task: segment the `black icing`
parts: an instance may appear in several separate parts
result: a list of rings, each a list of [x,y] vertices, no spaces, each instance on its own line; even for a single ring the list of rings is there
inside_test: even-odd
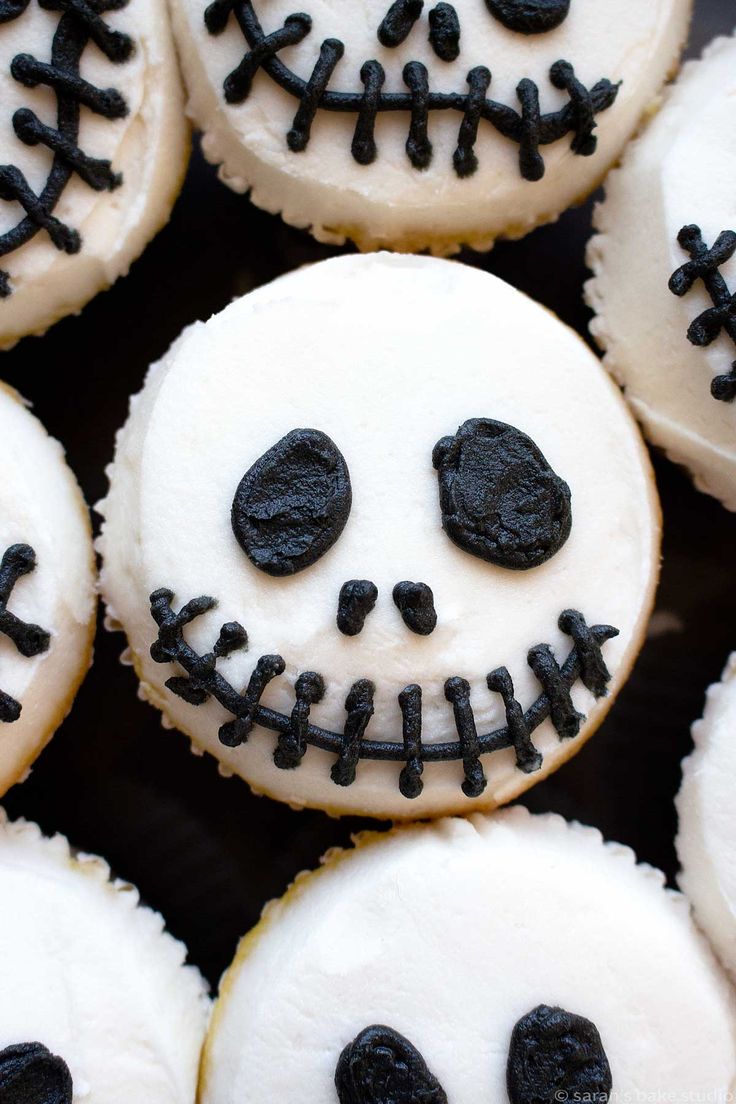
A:
[[[456,9],[449,3],[441,2],[429,11],[429,40],[436,55],[442,60],[449,62],[456,60],[460,52],[460,24]]]
[[[335,1083],[340,1104],[447,1104],[447,1098],[441,1085],[429,1069],[423,1057],[411,1042],[392,1028],[380,1025],[373,1025],[362,1030],[341,1053],[335,1072]]]
[[[410,630],[416,634],[426,636],[432,633],[437,623],[437,616],[434,606],[434,598],[432,590],[427,584],[420,582],[403,581],[396,584],[392,594],[393,600],[401,614],[403,621]]]
[[[24,12],[28,6],[30,0],[0,0],[0,23],[7,22],[16,18]]]
[[[520,110],[486,98],[492,79],[489,68],[477,65],[466,74],[467,92],[441,92],[430,89],[428,69],[419,61],[409,61],[401,73],[408,92],[384,92],[386,73],[377,59],[367,59],[360,68],[361,92],[345,92],[328,88],[334,68],[345,50],[342,41],[328,38],[322,45],[311,76],[305,81],[278,58],[281,50],[304,40],[311,31],[312,19],[306,12],[288,15],[282,27],[266,35],[250,0],[212,0],[205,12],[205,23],[210,34],[221,34],[233,12],[249,48],[238,67],[226,77],[223,87],[226,103],[242,103],[250,93],[255,74],[261,67],[277,85],[300,102],[286,140],[293,153],[305,150],[317,110],[356,114],[356,123],[350,152],[358,164],[371,164],[379,154],[374,132],[377,116],[383,112],[405,112],[411,117],[405,152],[416,169],[427,169],[434,153],[428,130],[430,112],[452,110],[462,114],[453,164],[459,177],[469,176],[479,167],[474,147],[481,118],[491,124],[500,134],[519,145],[519,169],[524,180],[539,181],[546,173],[540,148],[571,134],[570,148],[575,155],[590,156],[596,151],[595,115],[609,108],[616,101],[619,85],[602,78],[590,90],[577,79],[572,65],[564,59],[553,63],[548,76],[553,87],[567,93],[569,101],[556,112],[542,113],[537,83],[523,78],[516,87]]]
[[[36,556],[34,551],[29,545],[17,544],[9,547],[4,554],[0,563],[0,633],[10,639],[19,653],[26,658],[32,658],[46,651],[50,642],[50,634],[38,625],[22,621],[7,608],[13,589],[20,578],[34,571],[36,564]],[[21,703],[0,689],[0,722],[9,723],[17,721],[21,713]]]
[[[238,542],[256,567],[273,576],[290,576],[314,564],[338,540],[348,519],[352,500],[350,478],[345,460],[334,442],[324,433],[311,429],[294,429],[258,459],[241,480],[234,497],[231,513],[232,528]]]
[[[486,0],[487,6],[492,15],[508,28],[513,31],[529,35],[544,33],[554,29],[561,25],[568,16],[571,0]]]
[[[702,281],[714,305],[696,317],[687,331],[687,339],[696,347],[707,347],[724,331],[736,345],[736,293],[731,293],[719,269],[736,254],[736,231],[723,231],[710,249],[704,242],[700,228],[696,225],[689,225],[682,228],[678,235],[678,243],[690,254],[691,260],[674,272],[669,281],[669,289],[679,297],[686,295],[698,280]],[[715,377],[711,383],[711,395],[719,401],[732,402],[736,397],[736,360],[729,372]]]
[[[351,636],[356,636],[362,631],[366,618],[375,606],[378,595],[377,587],[369,580],[354,580],[347,581],[341,588],[338,601],[337,626],[344,635]]]
[[[211,653],[198,654],[183,637],[186,626],[218,605],[213,598],[200,595],[175,612],[172,591],[163,588],[150,595],[151,614],[160,631],[149,652],[156,663],[179,665],[186,674],[172,676],[164,683],[171,692],[195,707],[214,699],[236,719],[220,726],[218,737],[227,747],[246,743],[255,724],[279,734],[273,762],[281,769],[297,767],[309,745],[337,755],[330,777],[342,787],[353,783],[360,759],[404,763],[398,781],[401,794],[410,800],[421,795],[423,763],[462,761],[464,770],[463,789],[467,796],[478,796],[486,785],[480,756],[513,747],[518,769],[528,774],[540,769],[544,760],[531,741],[532,732],[549,717],[561,740],[576,737],[584,719],[574,708],[569,691],[579,678],[596,699],[606,695],[610,676],[601,652],[602,644],[618,635],[618,629],[605,625],[588,626],[581,612],[567,609],[559,616],[558,627],[575,642],[561,667],[548,644],[541,644],[529,651],[528,662],[543,691],[525,712],[515,697],[513,683],[505,666],[492,671],[487,678],[487,689],[502,696],[507,725],[483,736],[476,732],[468,682],[457,677],[446,680],[446,698],[452,704],[459,740],[439,743],[422,742],[422,688],[409,685],[398,696],[402,722],[402,741],[366,740],[365,732],[373,712],[373,684],[364,678],[352,685],[346,700],[346,722],[342,733],[332,732],[309,722],[310,708],[324,697],[325,680],[311,670],[299,675],[295,687],[295,704],[289,716],[262,705],[260,699],[270,681],[283,673],[286,666],[281,656],[261,656],[244,691],[238,692],[217,669],[223,635],[234,624],[224,625]],[[246,631],[237,626],[244,639]]]
[[[608,1060],[597,1028],[591,1021],[557,1007],[541,1005],[519,1020],[513,1031],[507,1070],[507,1087],[511,1104],[573,1104],[584,1101],[594,1104],[607,1104],[612,1088],[612,1076]]]
[[[9,1046],[0,1052],[0,1104],[72,1104],[73,1094],[72,1078],[68,1067],[63,1059],[51,1053],[45,1046],[36,1041]]]
[[[423,8],[424,0],[394,0],[378,28],[377,35],[379,42],[387,48],[393,48],[401,44],[408,36],[413,26],[421,14]]]
[[[54,154],[47,181],[39,194],[32,189],[22,171],[12,164],[0,164],[0,201],[17,202],[25,212],[21,222],[0,236],[0,257],[19,249],[43,229],[57,249],[69,254],[78,253],[83,245],[79,233],[55,217],[53,212],[70,180],[75,174],[95,191],[114,190],[122,183],[121,175],[113,171],[110,162],[89,156],[78,147],[81,110],[84,106],[98,116],[111,120],[122,118],[129,110],[121,94],[113,88],[100,89],[80,77],[80,64],[86,48],[91,41],[115,64],[125,62],[133,53],[133,42],[127,35],[111,30],[101,17],[103,13],[125,7],[126,0],[37,0],[42,9],[61,13],[52,43],[50,64],[27,54],[17,54],[11,63],[11,74],[17,82],[31,89],[47,85],[55,94],[57,102],[56,126],[48,126],[29,108],[20,108],[13,116],[13,128],[19,140],[29,146],[43,145]],[[28,0],[0,0],[0,24],[20,16],[28,6]],[[8,297],[12,291],[8,274],[0,270],[0,298]]]
[[[558,552],[570,534],[572,519],[569,487],[553,470],[534,441],[515,427],[487,419],[471,419],[462,425],[455,436],[441,439],[433,450],[433,463],[439,474],[439,488],[443,527],[454,543],[469,553],[501,567],[523,570],[539,566]]]

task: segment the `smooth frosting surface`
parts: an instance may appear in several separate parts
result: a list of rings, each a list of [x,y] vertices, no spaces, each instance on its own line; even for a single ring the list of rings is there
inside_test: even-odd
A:
[[[469,70],[482,65],[493,75],[487,97],[519,113],[518,84],[528,78],[537,84],[542,115],[559,110],[570,98],[550,82],[550,67],[561,58],[569,62],[588,90],[603,78],[622,83],[615,105],[597,116],[598,149],[592,157],[574,155],[570,136],[542,147],[546,171],[543,181],[525,181],[519,171],[519,146],[481,119],[475,149],[480,167],[462,180],[452,167],[463,111],[431,110],[427,126],[434,153],[428,169],[413,169],[405,150],[409,126],[409,111],[381,111],[374,135],[379,150],[373,164],[358,164],[350,154],[357,113],[317,111],[306,150],[291,152],[285,140],[300,102],[259,69],[247,100],[234,105],[224,102],[223,81],[240,63],[248,47],[233,16],[218,36],[207,33],[201,0],[171,0],[174,25],[188,89],[190,115],[204,134],[204,154],[221,168],[222,179],[237,191],[247,191],[258,205],[325,241],[340,242],[347,236],[366,249],[388,246],[448,254],[462,242],[487,249],[498,235],[519,236],[555,216],[593,190],[617,156],[676,61],[688,28],[690,0],[572,0],[567,18],[555,30],[529,36],[506,28],[481,0],[455,0],[460,27],[460,53],[455,61],[439,60],[428,40],[430,2],[401,45],[389,49],[380,43],[376,33],[390,5],[383,1],[310,0],[304,9],[313,24],[302,42],[282,50],[277,58],[303,81],[309,79],[324,40],[340,40],[345,50],[329,80],[328,91],[361,93],[361,68],[367,60],[378,60],[385,71],[384,92],[405,93],[404,65],[415,60],[426,66],[428,90],[466,95]],[[254,0],[253,11],[267,34],[281,28],[286,17],[298,10],[289,0]]]
[[[89,157],[111,161],[113,170],[123,176],[122,185],[113,191],[96,191],[74,173],[52,214],[82,236],[81,252],[70,255],[56,248],[44,229],[22,247],[0,258],[0,267],[8,273],[12,294],[0,302],[0,347],[11,345],[26,333],[40,332],[66,313],[79,311],[89,298],[125,273],[150,239],[167,220],[182,180],[188,148],[183,99],[165,0],[130,0],[118,10],[105,11],[102,18],[111,31],[124,33],[134,39],[134,52],[128,60],[115,64],[92,41],[83,49],[79,69],[82,79],[99,89],[116,89],[125,99],[128,109],[126,117],[109,119],[86,106],[81,107],[78,146]],[[31,89],[12,76],[11,66],[17,55],[28,55],[47,65],[51,60],[54,38],[60,23],[59,10],[44,10],[38,0],[31,0],[22,15],[0,25],[0,162],[18,167],[37,196],[43,194],[54,158],[45,144],[25,145],[14,131],[13,116],[20,109],[32,109],[45,126],[57,126],[57,97],[52,88],[42,83]],[[0,202],[0,238],[20,222],[25,213],[17,201]]]
[[[409,817],[504,803],[573,753],[598,724],[630,668],[648,617],[658,566],[659,517],[650,469],[638,432],[619,394],[582,341],[547,312],[498,279],[452,262],[384,255],[335,259],[294,273],[232,304],[208,323],[191,326],[152,370],[119,438],[103,513],[103,590],[113,618],[126,630],[144,692],[174,724],[258,789],[295,804]],[[229,716],[215,700],[198,707],[174,695],[163,683],[182,669],[149,656],[156,634],[148,596],[162,586],[173,591],[175,609],[203,594],[217,598],[218,608],[199,616],[184,634],[200,654],[211,650],[223,622],[240,621],[250,643],[217,665],[232,687],[243,688],[261,655],[280,654],[287,670],[267,686],[262,703],[290,715],[297,676],[308,669],[321,673],[328,687],[324,699],[311,710],[313,723],[342,733],[349,689],[360,678],[375,682],[375,712],[365,738],[402,741],[398,693],[414,682],[423,688],[424,741],[458,740],[444,681],[455,675],[468,680],[479,734],[505,725],[504,702],[486,687],[486,674],[505,664],[524,710],[538,697],[541,687],[527,663],[528,649],[542,642],[552,645],[560,665],[570,653],[572,640],[557,627],[564,609],[578,609],[589,624],[613,624],[621,634],[601,647],[612,677],[609,697],[597,699],[578,681],[572,689],[573,703],[588,719],[576,739],[561,742],[550,720],[538,727],[533,740],[546,759],[541,773],[523,774],[509,749],[486,757],[488,786],[481,798],[465,798],[461,762],[426,764],[423,795],[411,801],[398,791],[400,764],[362,761],[353,784],[345,789],[330,780],[334,754],[311,746],[297,770],[277,770],[272,760],[276,737],[258,728],[241,747],[227,748],[218,741],[218,728]],[[489,418],[509,424],[532,438],[554,470],[570,487],[573,520],[570,537],[546,564],[523,572],[488,563],[453,544],[443,530],[433,447],[471,418]],[[255,568],[233,535],[230,504],[241,479],[258,458],[296,427],[325,432],[343,453],[352,481],[352,510],[340,539],[317,563],[292,577],[274,578]],[[392,600],[392,588],[401,580],[425,583],[433,589],[438,625],[429,637],[409,631]],[[339,592],[348,579],[371,579],[379,597],[359,636],[346,637],[335,627]]]
[[[12,723],[0,723],[0,793],[19,780],[70,708],[75,692],[90,664],[95,608],[95,570],[88,513],[77,484],[65,461],[63,451],[9,387],[0,386],[0,558],[11,545],[28,544],[36,553],[36,568],[16,582],[6,607],[12,614],[51,633],[48,650],[31,658],[22,655],[8,637],[0,634],[0,689],[21,703],[20,717]]]
[[[208,1002],[202,981],[195,969],[183,966],[186,949],[163,931],[162,917],[138,905],[138,893],[130,884],[109,882],[109,869],[102,860],[88,856],[72,857],[65,838],[44,839],[34,824],[8,823],[3,812],[0,821],[0,889],[4,906],[0,913],[0,1049],[23,1042],[40,1042],[66,1062],[74,1080],[74,1104],[128,1104],[132,1099],[147,1104],[194,1104],[200,1049],[208,1015]]]
[[[590,329],[606,353],[605,364],[620,383],[648,436],[676,461],[687,466],[699,488],[719,498],[730,509],[736,509],[736,404],[714,400],[709,389],[714,377],[728,372],[736,357],[736,347],[723,331],[709,347],[696,347],[687,340],[688,329],[697,316],[714,305],[701,280],[680,299],[667,288],[670,276],[690,259],[677,240],[680,229],[691,224],[700,226],[705,243],[711,247],[723,230],[736,231],[736,197],[732,183],[736,169],[736,135],[733,124],[733,105],[736,94],[736,38],[719,38],[706,51],[702,60],[688,63],[657,114],[640,137],[628,148],[621,168],[613,172],[606,183],[606,199],[596,210],[597,236],[590,242],[588,260],[595,276],[587,285],[587,299],[597,315]],[[736,291],[736,260],[734,256],[719,269],[732,291]]]
[[[340,1051],[368,1024],[393,1026],[417,1047],[451,1102],[508,1101],[506,1070],[511,1032],[517,1020],[541,1004],[556,1005],[592,1021],[598,1028],[612,1071],[614,1100],[662,1094],[679,1104],[700,1094],[723,1100],[736,1086],[736,1038],[732,994],[704,940],[692,923],[685,899],[663,889],[664,877],[651,868],[635,865],[634,853],[618,845],[604,845],[597,831],[569,825],[554,816],[534,817],[520,807],[501,814],[407,828],[361,842],[353,852],[329,855],[324,870],[298,881],[284,899],[269,906],[260,924],[243,940],[233,966],[224,977],[205,1052],[202,1104],[337,1102],[333,1076]]]
[[[697,919],[730,972],[736,977],[736,814],[732,793],[732,785],[736,763],[736,654],[730,657],[720,683],[709,688],[704,716],[692,727],[696,750],[683,764],[683,783],[677,802],[680,823],[677,846],[682,867],[680,886],[693,902]]]

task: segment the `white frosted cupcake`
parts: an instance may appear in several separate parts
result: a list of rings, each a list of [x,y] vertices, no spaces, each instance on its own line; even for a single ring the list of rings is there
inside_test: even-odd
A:
[[[240,300],[206,323],[190,327],[151,371],[119,440],[104,504],[102,588],[114,623],[125,629],[144,695],[173,723],[256,789],[291,803],[364,814],[407,818],[492,807],[509,800],[567,760],[596,729],[631,668],[647,623],[658,569],[659,515],[651,469],[637,429],[617,390],[583,342],[549,313],[494,277],[452,262],[386,254],[340,258],[296,272]]]
[[[65,462],[62,447],[50,437],[14,391],[0,383],[0,795],[21,778],[68,713],[78,687],[90,666],[95,622],[95,567],[88,512],[76,481]]]
[[[0,1098],[16,1104],[130,1104],[194,1104],[200,1051],[209,1005],[201,979],[193,968],[184,966],[185,948],[164,932],[162,918],[138,905],[138,893],[128,884],[109,881],[109,870],[101,859],[72,854],[63,837],[44,838],[33,824],[9,822],[0,814],[0,979]]]
[[[556,816],[533,817],[520,808],[493,817],[446,821],[360,838],[352,852],[330,853],[321,871],[300,878],[243,941],[223,982],[205,1047],[200,1104],[265,1104],[339,1100],[341,1104],[373,1104],[378,1101],[474,1104],[479,1100],[515,1104],[623,1100],[658,1094],[661,1099],[726,1099],[736,1082],[736,1024],[731,990],[690,917],[686,899],[665,890],[663,875],[635,863],[634,853],[617,845],[605,845],[597,831],[569,825]]]
[[[682,867],[680,886],[693,903],[697,920],[710,939],[727,968],[736,978],[736,813],[732,793],[733,778],[736,773],[736,653],[729,658],[720,683],[709,687],[704,716],[692,727],[696,751],[683,763],[683,784],[677,800],[679,823],[677,846]]]
[[[587,300],[597,315],[590,328],[605,353],[605,364],[622,386],[648,437],[689,470],[698,488],[719,498],[730,509],[736,509],[736,320],[733,303],[736,289],[736,133],[733,123],[733,105],[736,94],[736,38],[719,38],[705,51],[702,60],[690,62],[665,98],[663,107],[627,151],[622,164],[606,181],[606,199],[595,212],[596,235],[591,241],[587,258],[595,276],[587,285]]]
[[[551,220],[593,190],[619,154],[677,60],[687,32],[691,0],[459,0],[423,5],[423,0],[316,0],[300,10],[289,0],[172,0],[172,16],[188,90],[190,116],[204,133],[203,148],[227,184],[267,210],[329,242],[355,241],[362,250],[382,247],[450,254],[462,243],[488,249],[497,236],[520,237],[539,224]]]
[[[29,333],[39,333],[65,314],[78,312],[91,297],[123,275],[167,219],[181,184],[189,149],[181,89],[165,0],[62,0],[0,0],[0,349]]]

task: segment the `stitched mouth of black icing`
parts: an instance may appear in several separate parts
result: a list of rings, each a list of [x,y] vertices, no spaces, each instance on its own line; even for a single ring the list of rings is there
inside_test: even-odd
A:
[[[85,49],[92,41],[110,62],[119,64],[129,59],[134,49],[132,40],[126,34],[111,30],[101,17],[102,13],[121,10],[129,0],[98,0],[93,6],[85,0],[44,0],[41,7],[61,14],[53,37],[50,65],[27,54],[18,54],[12,61],[11,74],[17,82],[29,88],[48,87],[55,93],[57,101],[57,127],[48,126],[29,108],[20,108],[13,116],[13,127],[18,140],[29,146],[44,146],[54,155],[47,181],[39,195],[32,189],[22,171],[12,164],[0,164],[0,201],[17,202],[26,216],[13,228],[0,235],[0,257],[16,251],[44,229],[57,250],[73,255],[81,250],[82,240],[78,232],[52,214],[74,174],[95,191],[113,191],[122,184],[122,176],[114,171],[109,160],[91,157],[79,148],[80,115],[83,105],[101,118],[113,120],[125,117],[129,108],[118,90],[98,88],[81,78],[80,66]],[[0,0],[0,24],[20,17],[28,5],[20,0]],[[10,297],[12,290],[8,274],[0,270],[0,299]]]
[[[452,164],[459,177],[471,176],[479,166],[474,149],[481,120],[489,122],[501,135],[519,144],[519,166],[523,179],[536,182],[544,176],[545,164],[539,149],[572,133],[571,149],[576,155],[591,156],[597,147],[595,115],[609,108],[615,101],[620,86],[603,77],[589,90],[576,78],[572,64],[560,59],[550,68],[550,84],[569,95],[569,103],[556,112],[542,114],[538,84],[525,77],[517,86],[520,111],[486,97],[493,78],[486,66],[476,66],[467,73],[467,92],[442,92],[430,90],[427,66],[418,61],[408,61],[401,73],[408,92],[384,92],[385,72],[378,60],[366,60],[359,71],[363,92],[347,92],[328,89],[330,79],[345,50],[340,39],[325,39],[310,77],[304,80],[278,58],[279,51],[301,42],[311,32],[312,20],[305,12],[288,15],[282,27],[269,34],[264,32],[251,0],[213,0],[205,12],[205,22],[210,35],[223,32],[233,12],[249,48],[238,67],[225,78],[224,92],[227,103],[240,104],[249,96],[256,71],[263,69],[275,83],[300,102],[286,139],[290,151],[302,152],[308,145],[317,110],[358,114],[350,152],[358,164],[370,165],[379,154],[374,132],[378,114],[398,111],[411,114],[405,152],[414,168],[427,169],[433,156],[428,129],[430,112],[453,110],[463,114]]]
[[[530,736],[548,718],[562,741],[577,737],[586,718],[574,708],[570,691],[579,680],[597,699],[605,696],[611,677],[602,655],[602,645],[620,634],[613,625],[588,625],[579,610],[564,610],[557,625],[574,643],[561,667],[549,645],[540,643],[529,650],[526,661],[541,686],[541,693],[526,711],[515,698],[513,681],[506,667],[495,668],[486,678],[487,688],[502,698],[507,725],[487,734],[479,736],[470,699],[471,687],[467,680],[456,675],[445,680],[445,696],[452,710],[459,740],[425,744],[422,739],[422,690],[418,684],[409,685],[397,696],[402,718],[402,740],[394,741],[365,739],[365,733],[374,711],[375,684],[364,678],[351,686],[345,705],[347,716],[342,733],[331,732],[310,722],[310,709],[324,698],[325,680],[313,670],[301,673],[295,683],[295,704],[289,716],[260,704],[268,683],[285,672],[286,665],[281,655],[260,656],[243,693],[238,692],[217,669],[217,661],[247,646],[247,631],[237,621],[224,624],[211,652],[199,654],[184,640],[185,627],[218,605],[215,599],[204,595],[187,602],[178,612],[173,609],[174,592],[161,588],[150,595],[151,614],[160,631],[149,652],[156,663],[177,664],[186,674],[172,676],[164,682],[167,689],[190,705],[199,706],[213,698],[235,718],[224,723],[217,732],[221,743],[232,748],[246,743],[255,725],[279,734],[273,758],[278,769],[297,769],[309,745],[337,755],[330,774],[334,784],[345,787],[354,783],[360,760],[404,763],[397,782],[402,796],[415,799],[422,793],[424,763],[462,761],[464,772],[462,791],[469,798],[479,797],[488,785],[480,757],[500,750],[514,748],[517,769],[529,775],[542,769],[543,756],[534,745]]]

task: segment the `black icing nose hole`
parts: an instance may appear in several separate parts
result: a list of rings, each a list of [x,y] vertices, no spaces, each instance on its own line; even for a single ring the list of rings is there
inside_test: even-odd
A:
[[[571,0],[486,0],[487,6],[492,15],[510,30],[529,35],[545,33],[558,27],[568,17]]]
[[[36,1041],[9,1046],[0,1052],[0,1101],[4,1104],[72,1104],[73,1094],[72,1076],[64,1060],[53,1054],[44,1046]]]
[[[393,48],[401,44],[408,36],[413,26],[421,14],[424,0],[394,0],[378,28],[377,35],[380,42],[384,47]]]
[[[325,433],[313,429],[295,429],[282,438],[258,459],[243,477],[235,493],[231,511],[231,525],[238,543],[255,566],[271,576],[291,576],[317,562],[339,538],[346,524],[352,504],[352,492],[347,464],[339,449]]]
[[[427,584],[420,582],[403,581],[396,584],[393,590],[393,600],[400,612],[403,620],[407,627],[416,634],[426,636],[431,634],[437,623],[437,616],[434,606],[434,598],[432,590]]]
[[[337,623],[340,632],[348,636],[356,636],[362,631],[366,618],[375,606],[378,595],[378,590],[374,583],[368,580],[351,580],[342,585],[338,600]]]
[[[570,488],[554,471],[534,441],[515,427],[488,419],[472,419],[464,423],[454,436],[441,439],[433,450],[433,465],[438,470],[440,503],[443,527],[454,543],[471,554],[501,567],[524,570],[539,566],[556,554],[569,537],[572,523]]]

